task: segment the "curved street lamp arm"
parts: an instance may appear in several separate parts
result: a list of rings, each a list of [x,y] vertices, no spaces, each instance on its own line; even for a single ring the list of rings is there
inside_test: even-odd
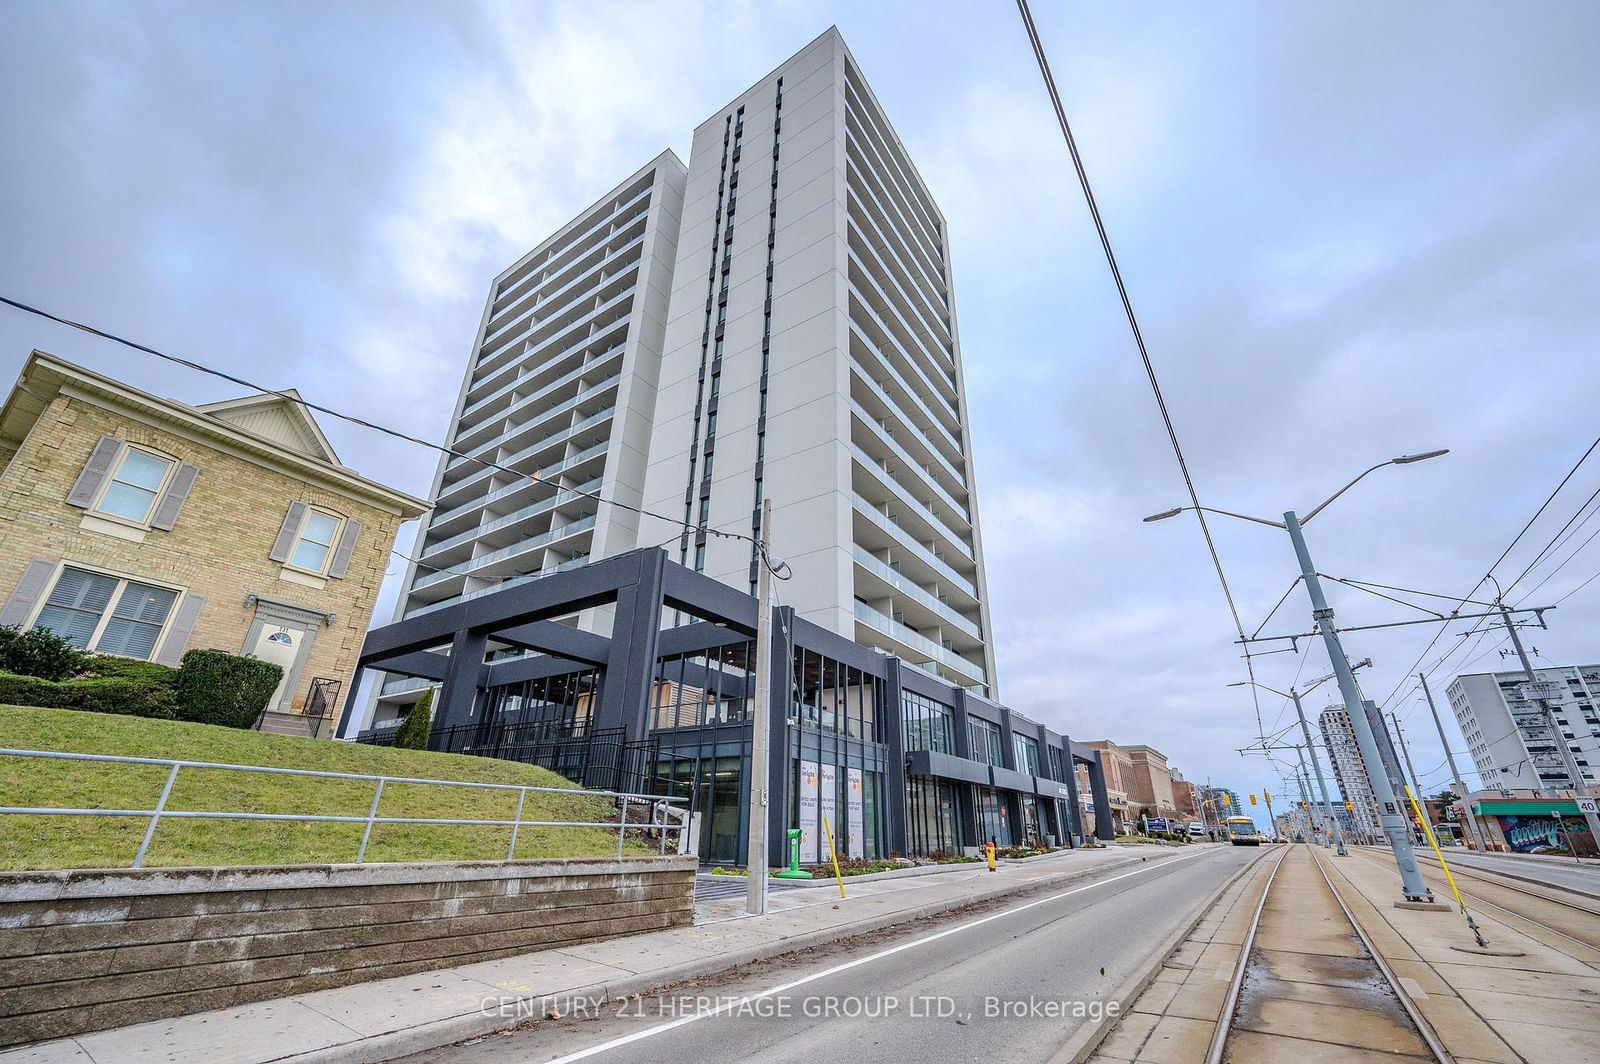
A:
[[[1377,464],[1364,471],[1299,519],[1302,525],[1307,523],[1330,504],[1370,473],[1393,463],[1393,459]]]

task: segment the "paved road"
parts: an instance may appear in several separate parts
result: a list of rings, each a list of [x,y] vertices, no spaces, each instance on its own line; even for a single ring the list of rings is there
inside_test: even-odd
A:
[[[1204,897],[1243,865],[1275,851],[1267,848],[1204,847],[1167,862],[1117,872],[1097,882],[1014,898],[990,910],[860,939],[784,961],[768,962],[719,982],[707,981],[676,994],[606,1010],[599,1019],[550,1021],[521,1032],[407,1058],[416,1063],[481,1064],[586,1059],[657,1064],[662,1060],[800,1062],[847,1059],[853,1064],[910,1059],[1042,1062],[1105,1006],[1105,999],[1172,931],[1195,915]],[[703,997],[731,1005],[720,1015],[685,1021]]]
[[[1480,868],[1491,872],[1498,871],[1521,877],[1536,879],[1552,885],[1580,891],[1600,898],[1600,868],[1594,861],[1586,861],[1581,864],[1573,860],[1557,861],[1511,856],[1480,855],[1451,848],[1443,851],[1448,862],[1471,868]]]

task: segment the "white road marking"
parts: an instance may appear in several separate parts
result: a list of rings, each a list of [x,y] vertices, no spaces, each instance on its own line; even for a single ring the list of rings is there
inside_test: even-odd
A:
[[[1144,866],[1128,872],[1038,899],[888,948],[877,953],[845,962],[801,978],[746,995],[741,998],[592,1046],[552,1060],[548,1064],[566,1064],[584,1059],[680,1028],[692,1023],[730,1011],[742,1010],[750,1003],[780,994],[809,983],[903,952],[1029,909],[1159,868],[1170,867],[1182,861],[1223,851],[1219,849],[1209,849]]]

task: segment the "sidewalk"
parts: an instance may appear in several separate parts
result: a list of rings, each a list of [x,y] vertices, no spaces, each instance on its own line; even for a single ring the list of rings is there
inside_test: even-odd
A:
[[[1460,912],[1421,912],[1394,908],[1398,885],[1395,869],[1371,854],[1359,853],[1343,859],[1323,857],[1332,879],[1356,917],[1401,980],[1426,1019],[1459,1062],[1561,1061],[1565,1064],[1600,1064],[1600,951],[1575,943],[1559,948],[1545,944],[1484,913],[1473,911],[1492,949],[1502,952],[1520,951],[1521,956],[1493,956],[1461,950],[1475,945]]]
[[[922,918],[1031,887],[1051,885],[1141,863],[1198,855],[1202,848],[1114,847],[1068,851],[1053,859],[1006,866],[991,874],[980,864],[949,873],[846,885],[847,899],[823,890],[773,892],[771,912],[763,917],[740,917],[737,898],[709,903],[695,925],[344,987],[117,1029],[0,1052],[0,1064],[152,1064],[179,1060],[199,1064],[266,1064],[278,1061],[325,1064],[387,1059],[490,1033],[545,1014],[553,1006],[569,1012],[575,1003],[593,1008],[604,1001]]]

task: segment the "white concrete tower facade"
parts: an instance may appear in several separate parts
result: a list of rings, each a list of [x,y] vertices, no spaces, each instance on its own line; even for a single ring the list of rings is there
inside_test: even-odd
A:
[[[1330,756],[1337,785],[1344,800],[1352,804],[1351,818],[1363,834],[1370,837],[1382,836],[1383,831],[1375,794],[1365,767],[1349,713],[1345,706],[1335,704],[1324,710],[1319,717],[1319,725]]]
[[[421,526],[395,619],[425,613],[485,592],[637,547],[638,516],[628,509],[597,503],[594,495],[638,506],[641,502],[685,178],[683,163],[669,150],[648,163],[493,280],[451,421],[448,446],[465,456],[441,459],[431,492],[436,505]],[[426,684],[409,678],[384,684],[385,701],[396,701]],[[400,710],[381,706],[373,721],[379,724]]]
[[[644,491],[645,507],[701,527],[750,534],[765,497],[774,502],[774,549],[795,571],[777,595],[803,618],[992,697],[995,693],[994,661],[945,221],[837,31],[832,28],[696,128],[693,138]],[[739,588],[754,587],[752,543],[692,532],[672,545],[675,559]],[[673,535],[670,525],[647,521],[639,542],[658,541]]]

